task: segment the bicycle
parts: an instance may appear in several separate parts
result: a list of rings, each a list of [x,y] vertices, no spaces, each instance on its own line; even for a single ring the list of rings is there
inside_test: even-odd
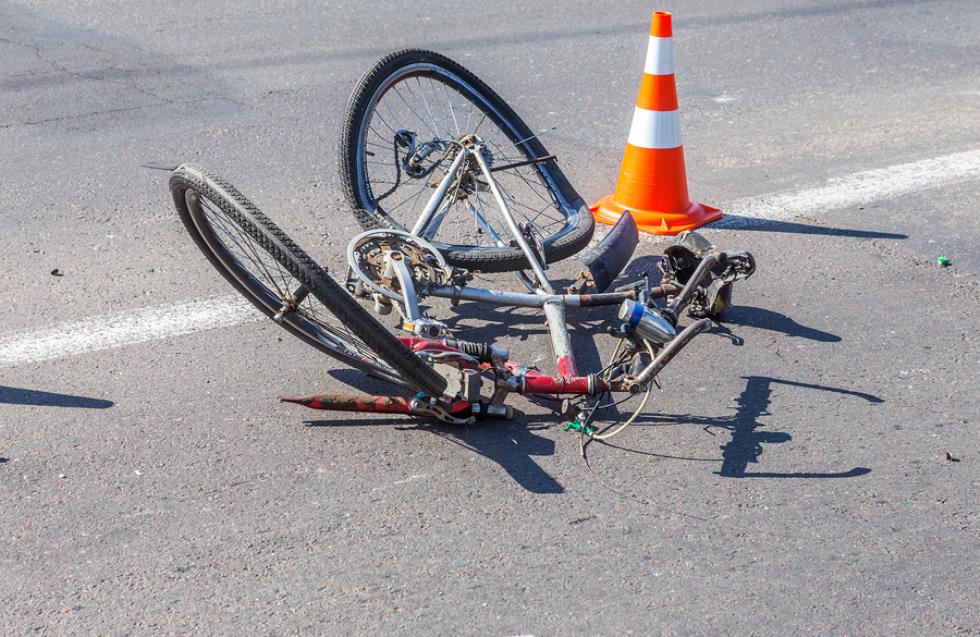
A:
[[[621,432],[641,413],[663,368],[730,303],[733,283],[754,273],[756,263],[749,252],[721,252],[701,235],[686,232],[664,251],[659,285],[651,285],[648,275],[607,292],[631,259],[639,239],[635,222],[627,212],[601,241],[578,257],[585,268],[566,290],[557,290],[546,273],[549,264],[580,252],[593,236],[592,216],[539,139],[496,94],[465,68],[436,53],[408,50],[385,57],[363,77],[351,97],[341,141],[341,171],[346,196],[364,230],[348,244],[346,277],[342,286],[233,186],[209,172],[186,164],[173,170],[169,184],[181,221],[214,267],[261,311],[305,342],[349,365],[412,394],[371,395],[327,394],[281,398],[285,401],[325,410],[413,415],[461,425],[485,418],[510,418],[514,410],[504,403],[511,394],[564,399],[565,428],[599,439]],[[448,300],[542,309],[554,354],[556,375],[548,375],[512,360],[509,352],[490,343],[457,340],[443,322],[427,315],[419,302],[429,296]],[[566,322],[567,308],[618,306],[617,321],[606,333],[617,341],[612,357],[602,368],[583,374],[578,368]],[[612,394],[640,397],[640,404],[624,423],[602,432],[592,422]],[[475,272],[514,271],[525,292],[504,291],[472,286]],[[395,337],[357,299],[372,303],[382,315],[397,311],[406,336]],[[447,96],[450,116],[440,122],[420,90],[426,86]],[[522,184],[545,204],[539,208],[524,205],[511,189]],[[395,122],[396,112],[383,102],[388,96],[404,102],[411,114]],[[677,325],[685,309],[697,320],[680,330]],[[496,130],[489,139],[480,132],[488,119]],[[371,127],[375,117],[391,135],[385,137]],[[446,137],[438,132],[451,121],[456,134]],[[471,106],[448,98],[453,87]],[[468,213],[460,222],[451,212]]]

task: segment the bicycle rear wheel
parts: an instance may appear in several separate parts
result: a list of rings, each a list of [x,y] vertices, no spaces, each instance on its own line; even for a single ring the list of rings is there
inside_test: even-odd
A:
[[[594,227],[593,217],[583,199],[575,192],[554,160],[542,160],[550,154],[522,119],[483,81],[454,61],[431,51],[408,49],[385,56],[363,76],[350,97],[340,144],[341,179],[346,197],[362,227],[369,229],[384,227],[411,231],[435,187],[448,171],[453,145],[468,135],[478,135],[485,147],[484,156],[517,222],[532,223],[549,263],[577,254],[590,240]],[[478,171],[473,170],[446,193],[448,205],[437,235],[427,237],[452,265],[489,272],[511,271],[529,267],[523,252],[512,245],[494,201]]]
[[[317,349],[364,372],[434,396],[441,396],[447,381],[416,356],[358,303],[280,229],[232,186],[218,176],[185,164],[174,171],[170,180],[170,189],[181,220],[214,267],[255,306],[289,331]]]

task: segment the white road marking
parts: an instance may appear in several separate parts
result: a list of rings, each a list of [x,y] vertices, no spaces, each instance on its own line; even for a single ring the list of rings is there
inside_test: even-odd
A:
[[[57,359],[234,325],[263,317],[258,311],[236,294],[175,304],[146,307],[33,330],[27,330],[0,336],[0,368]],[[977,149],[889,167],[861,172],[802,189],[736,200],[722,207],[730,216],[722,228],[764,219],[781,220],[862,205],[875,201],[980,178],[980,149]]]
[[[428,477],[428,474],[413,474],[408,477],[394,482],[393,481],[392,485],[399,485],[404,484]]]
[[[0,336],[0,368],[35,362],[58,359],[80,354],[162,339],[241,323],[262,318],[262,314],[239,295],[225,295],[218,297],[168,305],[150,306],[38,329],[22,331]]]
[[[386,489],[390,487],[405,484],[419,480],[428,478],[430,474],[412,474],[406,478],[395,481],[387,485],[382,485],[372,488],[371,491],[374,492]]]
[[[830,180],[825,183],[791,191],[739,199],[721,207],[725,213],[749,218],[779,220],[865,205],[874,201],[980,178],[980,149],[968,151],[862,172]]]

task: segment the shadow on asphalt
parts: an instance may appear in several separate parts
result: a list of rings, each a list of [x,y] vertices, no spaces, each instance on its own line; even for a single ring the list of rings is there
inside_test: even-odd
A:
[[[843,339],[837,335],[803,325],[785,314],[764,308],[737,305],[737,298],[740,282],[734,288],[735,302],[722,313],[711,332],[727,336],[736,345],[743,345],[742,338],[734,334],[727,328],[726,324],[737,325],[778,332],[791,336],[821,342],[839,342]],[[623,285],[627,282],[638,280],[645,271],[650,275],[651,285],[657,285],[660,280],[660,272],[656,265],[662,258],[658,255],[646,255],[634,259],[614,285]],[[615,312],[607,310],[606,318],[615,319]],[[596,315],[595,311],[604,308],[594,308],[592,316]]]
[[[725,217],[711,224],[706,228],[715,229],[730,229],[771,232],[846,237],[887,239],[902,240],[907,239],[908,235],[903,234],[865,230],[840,228],[794,222],[773,220],[749,217],[726,213]]]
[[[10,404],[89,409],[105,409],[115,405],[112,401],[73,395],[56,393],[4,386],[0,386],[0,404]]]
[[[304,421],[305,425],[311,427],[332,427],[390,426],[400,430],[416,430],[430,433],[497,463],[522,487],[530,492],[543,494],[564,492],[563,486],[559,483],[533,460],[533,456],[549,456],[554,454],[555,444],[554,440],[535,434],[548,426],[529,426],[522,422],[488,421],[472,427],[407,419],[403,417],[381,417],[352,420],[320,420]]]
[[[841,337],[831,333],[805,326],[784,314],[763,308],[734,305],[726,309],[721,316],[721,323],[716,324],[710,331],[730,337],[735,345],[743,345],[743,339],[730,331],[726,324],[750,327],[765,330],[779,332],[788,336],[821,342],[841,342]]]
[[[748,466],[758,462],[765,445],[789,442],[792,436],[784,432],[761,430],[760,418],[771,415],[769,409],[773,387],[779,385],[852,396],[874,403],[884,402],[876,396],[846,389],[751,375],[739,399],[736,412],[733,416],[712,417],[683,414],[652,414],[642,417],[636,424],[641,426],[698,425],[713,435],[712,428],[730,431],[731,439],[721,447],[721,458],[703,458],[655,453],[628,448],[609,442],[604,445],[625,451],[659,458],[703,462],[722,462],[717,475],[730,478],[843,478],[862,476],[870,472],[869,468],[857,467],[837,472],[749,472]],[[427,431],[498,463],[518,484],[533,493],[562,493],[565,489],[533,460],[533,456],[546,456],[554,453],[555,442],[533,433],[542,426],[529,425],[526,421],[486,423],[471,428],[417,421],[407,428]],[[455,308],[456,315],[446,321],[457,335],[470,340],[491,342],[520,330],[522,340],[538,340],[547,333],[540,316],[525,310],[464,302]],[[842,341],[838,335],[803,325],[787,315],[767,309],[737,305],[727,309],[722,319],[724,323],[778,332],[788,336],[829,343]],[[597,369],[603,365],[594,337],[607,322],[615,321],[614,308],[599,307],[573,310],[568,313],[568,321],[579,369]],[[615,284],[635,280],[646,271],[655,286],[659,280],[658,255],[648,255],[635,258]],[[368,378],[352,370],[335,370],[328,373],[338,380],[370,393],[391,393],[391,386]],[[406,422],[404,418],[381,417],[372,419],[306,421],[307,426],[399,426]],[[730,338],[735,345],[742,345],[744,340],[723,324],[716,324],[711,332]],[[459,325],[468,319],[478,322],[479,328]],[[537,420],[538,416],[521,416],[522,420]]]
[[[760,418],[773,415],[769,410],[773,386],[780,385],[823,392],[830,392],[859,398],[876,405],[884,401],[877,396],[847,389],[760,376],[748,376],[745,388],[738,399],[736,412],[733,416],[709,417],[687,414],[653,414],[640,418],[636,424],[641,426],[692,425],[700,426],[713,435],[711,429],[721,429],[730,432],[731,439],[721,447],[721,467],[715,474],[730,478],[845,478],[861,476],[870,473],[871,469],[864,467],[855,467],[841,472],[748,472],[749,465],[757,463],[764,450],[763,445],[784,443],[793,439],[788,433],[775,431],[760,431]],[[659,455],[610,444],[614,448],[646,455]],[[677,457],[683,460],[711,461],[711,459]]]
[[[769,410],[773,388],[779,385],[814,391],[834,393],[858,398],[874,404],[881,404],[883,399],[870,394],[847,389],[761,376],[749,376],[744,390],[738,399],[736,412],[733,416],[711,417],[688,414],[651,414],[640,418],[634,426],[696,425],[713,435],[712,429],[727,430],[732,438],[720,447],[721,458],[708,458],[662,454],[634,449],[611,442],[600,442],[605,446],[627,452],[665,459],[701,462],[721,462],[717,475],[728,478],[774,478],[823,479],[857,477],[871,473],[871,468],[858,467],[836,472],[799,471],[793,472],[753,472],[748,470],[750,464],[757,464],[764,451],[763,445],[784,443],[793,439],[787,432],[761,430],[760,418],[773,415]],[[492,421],[469,427],[419,421],[407,421],[402,417],[381,417],[355,420],[319,420],[305,421],[305,425],[312,427],[392,426],[398,429],[425,431],[497,463],[522,487],[533,493],[563,493],[565,488],[534,461],[534,456],[549,456],[555,452],[555,441],[534,433],[550,426],[535,426],[519,420],[511,422]]]
[[[409,390],[389,382],[374,378],[359,370],[344,368],[340,369],[327,370],[327,375],[347,385],[367,394],[376,395],[390,395],[411,396],[415,394]],[[310,394],[319,391],[309,387],[299,388],[296,394]]]
[[[479,342],[490,342],[508,336],[523,342],[542,337],[548,337],[541,310],[500,306],[470,302],[464,302],[454,308],[454,314],[447,318],[437,317],[446,323],[453,335],[461,339]],[[461,324],[466,321],[479,321],[479,326]]]

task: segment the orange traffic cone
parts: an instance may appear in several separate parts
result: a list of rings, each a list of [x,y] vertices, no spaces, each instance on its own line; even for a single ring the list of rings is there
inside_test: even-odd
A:
[[[657,234],[672,234],[698,227],[722,217],[721,210],[689,201],[674,77],[671,12],[654,12],[644,73],[615,193],[604,197],[591,208],[597,222],[614,224],[625,211],[630,211],[640,230]]]

